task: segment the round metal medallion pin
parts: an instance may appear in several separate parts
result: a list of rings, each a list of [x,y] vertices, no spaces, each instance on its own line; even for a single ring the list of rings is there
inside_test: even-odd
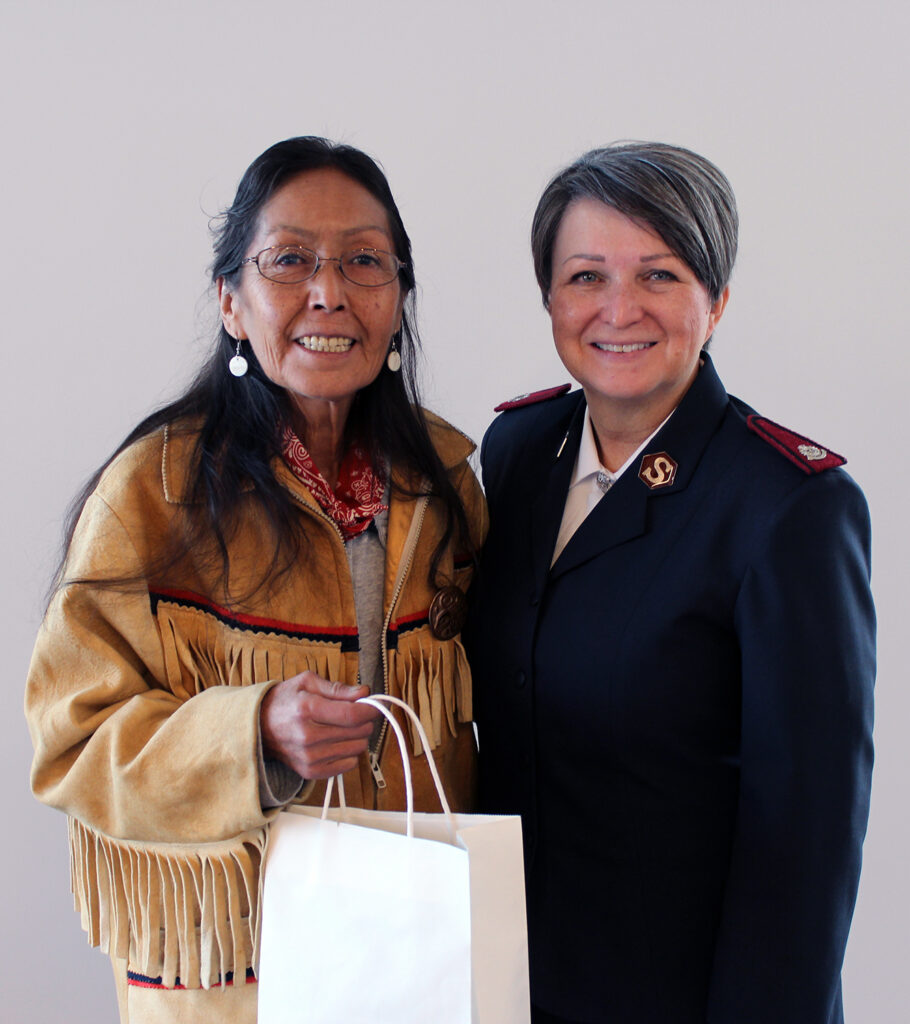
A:
[[[435,638],[444,641],[454,638],[463,628],[467,615],[467,600],[463,592],[457,586],[451,585],[439,590],[434,597],[429,609],[429,623],[431,631]]]

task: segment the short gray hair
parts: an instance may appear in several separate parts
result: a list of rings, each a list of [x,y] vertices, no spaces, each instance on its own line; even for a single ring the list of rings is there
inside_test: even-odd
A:
[[[549,307],[553,248],[563,216],[572,202],[592,197],[656,232],[687,265],[705,287],[713,303],[720,297],[729,282],[737,250],[738,218],[734,194],[727,178],[714,164],[690,150],[662,143],[626,142],[591,150],[556,175],[546,187],[535,211],[531,239],[535,271],[545,307]]]

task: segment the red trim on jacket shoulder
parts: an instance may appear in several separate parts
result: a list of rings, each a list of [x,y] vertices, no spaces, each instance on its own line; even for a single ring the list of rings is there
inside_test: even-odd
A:
[[[562,385],[517,396],[494,407],[494,412],[501,412],[534,404],[564,395],[570,391],[572,385],[567,383]]]
[[[818,444],[810,439],[768,419],[751,413],[747,418],[747,426],[755,433],[807,474],[816,474],[828,469],[844,465],[847,460],[842,456]]]

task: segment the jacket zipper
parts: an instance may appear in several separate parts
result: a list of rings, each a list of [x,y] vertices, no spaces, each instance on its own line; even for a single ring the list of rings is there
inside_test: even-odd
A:
[[[429,502],[429,495],[425,494],[418,500],[418,504],[406,542],[406,546],[396,579],[392,597],[383,627],[381,639],[381,649],[383,669],[383,692],[388,695],[389,689],[387,637],[390,622],[406,578],[410,570],[423,522]],[[380,756],[388,729],[388,720],[383,718],[379,734],[373,747],[369,752],[369,761],[377,790],[386,789],[386,781],[380,767]]]
[[[322,519],[332,527],[344,546],[344,538],[341,531],[333,519],[323,512],[321,509],[311,505],[301,497],[293,492],[290,488],[285,488],[291,495],[297,503],[301,505],[306,510],[315,516]]]
[[[383,669],[383,693],[389,693],[387,635],[391,618],[410,568],[429,501],[429,495],[423,495],[419,501],[406,542],[406,546],[396,579],[391,602],[383,626],[381,641],[381,649]],[[388,720],[383,718],[379,733],[373,747],[367,751],[369,764],[377,790],[385,789],[387,784],[380,766],[380,755],[388,728]],[[331,525],[344,546],[344,537],[334,520],[320,509],[310,504],[301,497],[288,489],[293,498],[307,511]]]

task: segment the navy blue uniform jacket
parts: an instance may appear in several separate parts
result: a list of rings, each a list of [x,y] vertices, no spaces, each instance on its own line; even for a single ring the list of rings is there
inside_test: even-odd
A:
[[[869,586],[869,518],[862,492],[840,467],[815,473],[796,465],[746,426],[751,409],[726,394],[709,358],[676,411],[644,452],[667,452],[679,465],[673,485],[650,491],[632,466],[598,504],[549,568],[583,424],[583,392],[501,414],[485,436],[481,458],[491,521],[468,633],[479,732],[482,810],[522,814],[525,835],[532,1001],[544,1010],[578,1021],[630,1024],[835,1024],[843,1019],[839,977],[858,883],[869,804],[875,625]]]

